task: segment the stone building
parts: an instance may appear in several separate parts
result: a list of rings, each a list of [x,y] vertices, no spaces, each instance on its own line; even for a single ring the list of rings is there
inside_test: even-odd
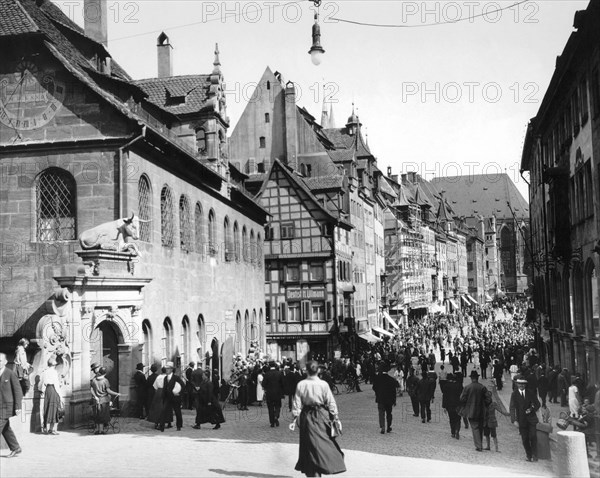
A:
[[[131,378],[137,361],[147,366],[173,360],[181,370],[188,361],[199,362],[228,374],[233,352],[247,353],[253,340],[264,347],[264,304],[262,240],[266,212],[241,186],[244,176],[228,163],[226,134],[228,122],[218,48],[209,74],[172,77],[170,57],[173,47],[164,33],[158,39],[159,78],[134,81],[106,51],[106,17],[80,28],[49,1],[0,0],[0,164],[4,181],[0,184],[2,253],[1,321],[0,350],[11,356],[20,337],[31,339],[28,357],[34,367],[31,384],[44,368],[49,355],[58,355],[69,421],[77,421],[88,412],[90,362],[106,365],[111,386],[122,394],[121,405],[132,399]],[[34,409],[39,398],[32,386],[25,400],[26,413]],[[106,14],[106,3],[99,1],[99,11]]]
[[[596,381],[600,373],[600,283],[599,276],[600,234],[600,30],[600,2],[592,0],[585,11],[578,11],[574,18],[574,29],[557,61],[554,73],[536,116],[530,121],[523,150],[521,169],[530,173],[531,241],[534,260],[534,298],[538,323],[549,361],[582,373],[590,384]]]
[[[487,290],[495,295],[498,290],[514,295],[526,293],[531,281],[531,256],[528,250],[527,242],[529,237],[529,206],[507,173],[449,177],[440,177],[432,179],[431,183],[448,197],[452,208],[458,216],[468,219],[483,216],[486,221],[495,221],[499,264],[498,269],[494,270],[496,249],[488,244],[486,257],[487,265],[486,271],[489,286],[495,282],[498,286],[496,290]],[[492,237],[494,231],[490,231],[486,236],[486,243],[492,243]]]

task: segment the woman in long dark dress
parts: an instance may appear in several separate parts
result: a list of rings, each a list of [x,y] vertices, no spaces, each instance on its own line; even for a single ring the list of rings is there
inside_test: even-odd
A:
[[[54,435],[58,435],[57,428],[59,420],[59,411],[62,400],[60,396],[60,381],[56,369],[57,361],[53,356],[47,361],[48,368],[42,372],[38,386],[38,388],[42,394],[44,400],[43,413],[43,427],[42,432]]]
[[[160,424],[163,419],[162,415],[163,413],[163,394],[164,382],[166,375],[166,369],[162,366],[161,374],[157,376],[152,386],[154,393],[151,406],[149,411],[148,420],[155,423],[155,429],[159,429]],[[169,408],[164,419],[164,423],[167,423],[166,428],[172,428],[173,412],[172,408]]]
[[[200,430],[201,424],[210,423],[215,425],[212,429],[219,429],[221,423],[225,422],[225,420],[219,403],[214,393],[214,388],[211,380],[210,379],[210,374],[207,370],[204,374],[204,378],[199,387],[198,394],[198,410],[196,424],[192,427]]]
[[[312,361],[307,364],[308,377],[298,383],[293,402],[293,415],[299,426],[300,432],[299,457],[295,469],[310,477],[321,476],[321,474],[336,474],[346,471],[344,460],[344,455],[334,437],[331,436],[331,421],[339,423],[337,406],[329,385],[317,376],[319,366],[316,361]]]
[[[97,413],[95,419],[96,423],[95,434],[106,434],[110,420],[110,402],[111,397],[118,397],[120,394],[110,389],[110,385],[106,376],[106,367],[101,367],[98,371],[98,375],[91,381],[91,391],[97,407]],[[103,425],[103,429],[100,431],[100,425]]]

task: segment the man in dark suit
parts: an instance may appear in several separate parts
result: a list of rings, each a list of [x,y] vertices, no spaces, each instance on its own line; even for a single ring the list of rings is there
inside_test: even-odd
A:
[[[436,385],[436,378],[432,375],[436,372],[428,371],[424,376],[421,381],[418,382],[417,389],[417,399],[419,400],[422,423],[429,422],[431,421],[431,410],[430,406],[432,399],[433,401]]]
[[[390,366],[386,361],[380,365],[380,371],[373,380],[373,390],[376,396],[376,403],[378,404],[379,422],[381,431],[379,432],[383,435],[386,431],[385,422],[387,417],[387,432],[392,432],[392,409],[396,404],[396,391],[399,386],[398,381],[389,375]]]
[[[0,431],[11,451],[7,458],[15,457],[21,453],[21,449],[16,437],[10,425],[10,418],[19,414],[23,397],[21,386],[16,374],[11,370],[6,367],[7,363],[7,359],[5,353],[0,353]]]
[[[519,430],[528,461],[538,461],[537,454],[537,446],[536,425],[538,422],[536,411],[541,407],[536,395],[531,391],[526,389],[528,381],[520,376],[516,381],[517,386],[517,390],[512,392],[509,409],[511,416],[511,422],[518,422]]]
[[[147,414],[147,379],[143,371],[143,363],[138,363],[136,367],[136,371],[134,375],[134,379],[136,395],[136,414],[140,419],[144,419]]]
[[[283,375],[277,368],[275,362],[271,361],[269,364],[269,369],[265,374],[262,384],[264,390],[268,409],[270,424],[271,427],[279,426],[279,420],[281,408],[281,401],[284,394],[284,384]]]
[[[172,409],[176,418],[177,431],[181,430],[183,421],[182,419],[181,406],[182,400],[181,395],[185,386],[181,378],[174,374],[174,366],[173,362],[167,362],[165,366],[166,371],[166,375],[164,379],[163,392],[163,406],[161,422],[159,428],[164,431],[165,416],[170,415],[170,409]]]
[[[460,401],[464,406],[464,416],[467,418],[472,431],[473,438],[476,451],[482,451],[483,422],[485,407],[491,403],[491,399],[487,395],[487,390],[485,386],[478,382],[479,375],[476,370],[472,370],[470,375],[471,381],[463,390],[460,397]]]

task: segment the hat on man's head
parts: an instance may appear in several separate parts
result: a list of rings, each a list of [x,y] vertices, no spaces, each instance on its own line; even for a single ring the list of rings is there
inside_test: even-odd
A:
[[[166,361],[165,368],[169,368],[174,369],[174,363],[172,361],[168,361],[167,363]]]
[[[93,363],[92,363],[90,367],[92,371],[94,371],[99,368],[100,368],[100,365],[95,362]]]
[[[479,378],[479,372],[478,374],[477,370],[472,370],[469,376],[471,378]]]
[[[144,366],[143,363],[139,363],[136,365],[136,369],[139,370],[143,370]]]
[[[519,384],[526,384],[529,382],[524,377],[520,376],[517,378],[516,379],[516,383]]]

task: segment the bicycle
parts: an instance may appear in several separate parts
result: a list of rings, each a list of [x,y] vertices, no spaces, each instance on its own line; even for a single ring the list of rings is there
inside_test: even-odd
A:
[[[240,386],[232,383],[233,384],[229,384],[230,389],[228,394],[222,406],[222,410],[225,410],[226,406],[227,403],[234,404],[236,404],[238,410],[241,410],[241,404],[237,398],[237,390],[238,390]]]
[[[358,380],[350,378],[347,378],[345,382],[344,382],[346,389],[346,393],[349,393],[357,391],[358,384]]]

